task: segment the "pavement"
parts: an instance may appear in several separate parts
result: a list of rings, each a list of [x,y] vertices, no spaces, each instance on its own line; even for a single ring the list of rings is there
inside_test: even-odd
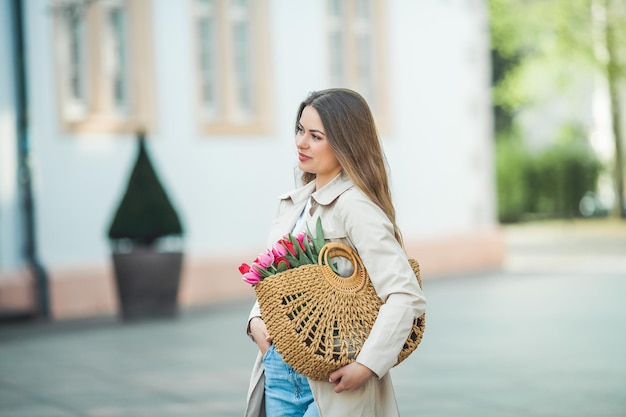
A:
[[[401,415],[405,417],[540,417],[626,417],[626,222],[595,221],[551,222],[505,227],[508,251],[506,262],[501,270],[424,279],[424,290],[428,299],[427,328],[419,350],[391,371]],[[111,317],[77,322],[45,323],[20,322],[0,324],[0,417],[156,417],[243,416],[248,377],[255,355],[255,346],[244,334],[244,325],[252,300],[238,300],[185,311],[176,319],[124,324]]]

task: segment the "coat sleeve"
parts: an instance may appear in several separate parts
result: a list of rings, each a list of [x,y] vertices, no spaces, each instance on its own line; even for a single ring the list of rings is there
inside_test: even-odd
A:
[[[398,356],[410,332],[414,319],[425,313],[426,301],[424,295],[412,270],[404,250],[395,238],[393,227],[386,214],[359,190],[354,189],[345,193],[337,202],[336,208],[343,224],[348,238],[360,256],[378,295],[384,303],[381,308],[372,329],[356,361],[370,368],[380,379],[396,364]]]

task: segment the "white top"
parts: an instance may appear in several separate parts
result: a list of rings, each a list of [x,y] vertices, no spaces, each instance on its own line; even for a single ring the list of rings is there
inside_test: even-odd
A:
[[[312,203],[312,199],[308,198],[307,202],[303,210],[295,224],[295,225],[292,231],[292,234],[296,234],[300,232],[305,222],[306,216],[306,215],[309,211],[311,209]]]

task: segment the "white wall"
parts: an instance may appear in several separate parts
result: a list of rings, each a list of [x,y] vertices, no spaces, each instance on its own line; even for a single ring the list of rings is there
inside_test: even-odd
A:
[[[61,131],[58,121],[52,48],[52,17],[45,1],[27,1],[28,25],[29,90],[31,117],[31,134],[35,182],[34,189],[37,207],[38,242],[43,263],[61,266],[87,264],[102,260],[108,253],[108,245],[105,239],[106,227],[116,200],[122,190],[122,184],[128,172],[133,155],[133,143],[124,137],[111,137],[104,135],[83,135],[79,137]]]
[[[293,142],[293,126],[296,108],[309,91],[327,87],[325,67],[324,2],[280,0],[270,0],[272,76],[271,103],[274,121],[274,131],[265,137],[204,137],[197,131],[193,108],[192,54],[189,1],[153,0],[157,123],[149,145],[154,164],[182,217],[187,233],[186,247],[191,254],[219,253],[263,246],[276,205],[276,196],[293,187],[296,158]],[[389,62],[390,131],[383,141],[389,159],[399,219],[406,238],[430,237],[494,226],[488,75],[487,21],[484,2],[396,1],[388,2]],[[30,85],[36,177],[37,217],[43,263],[60,266],[88,264],[108,259],[107,228],[135,156],[135,144],[130,136],[76,135],[61,132],[56,115],[50,17],[43,1],[28,1]]]
[[[494,225],[493,172],[489,82],[490,78],[487,13],[485,2],[435,1],[422,1],[416,2],[397,0],[390,7],[390,73],[393,87],[392,102],[393,134],[385,144],[391,165],[399,221],[406,235],[418,238],[461,232]]]

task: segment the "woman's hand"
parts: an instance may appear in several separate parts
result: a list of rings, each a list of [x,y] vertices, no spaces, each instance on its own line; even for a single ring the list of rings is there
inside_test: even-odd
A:
[[[264,355],[271,345],[272,341],[271,337],[270,337],[265,324],[261,317],[254,317],[249,321],[250,333],[257,344],[262,355]]]
[[[375,375],[375,373],[367,367],[357,362],[354,362],[337,370],[330,374],[329,381],[334,384],[334,390],[337,394],[343,391],[353,391],[362,387],[369,379]]]

